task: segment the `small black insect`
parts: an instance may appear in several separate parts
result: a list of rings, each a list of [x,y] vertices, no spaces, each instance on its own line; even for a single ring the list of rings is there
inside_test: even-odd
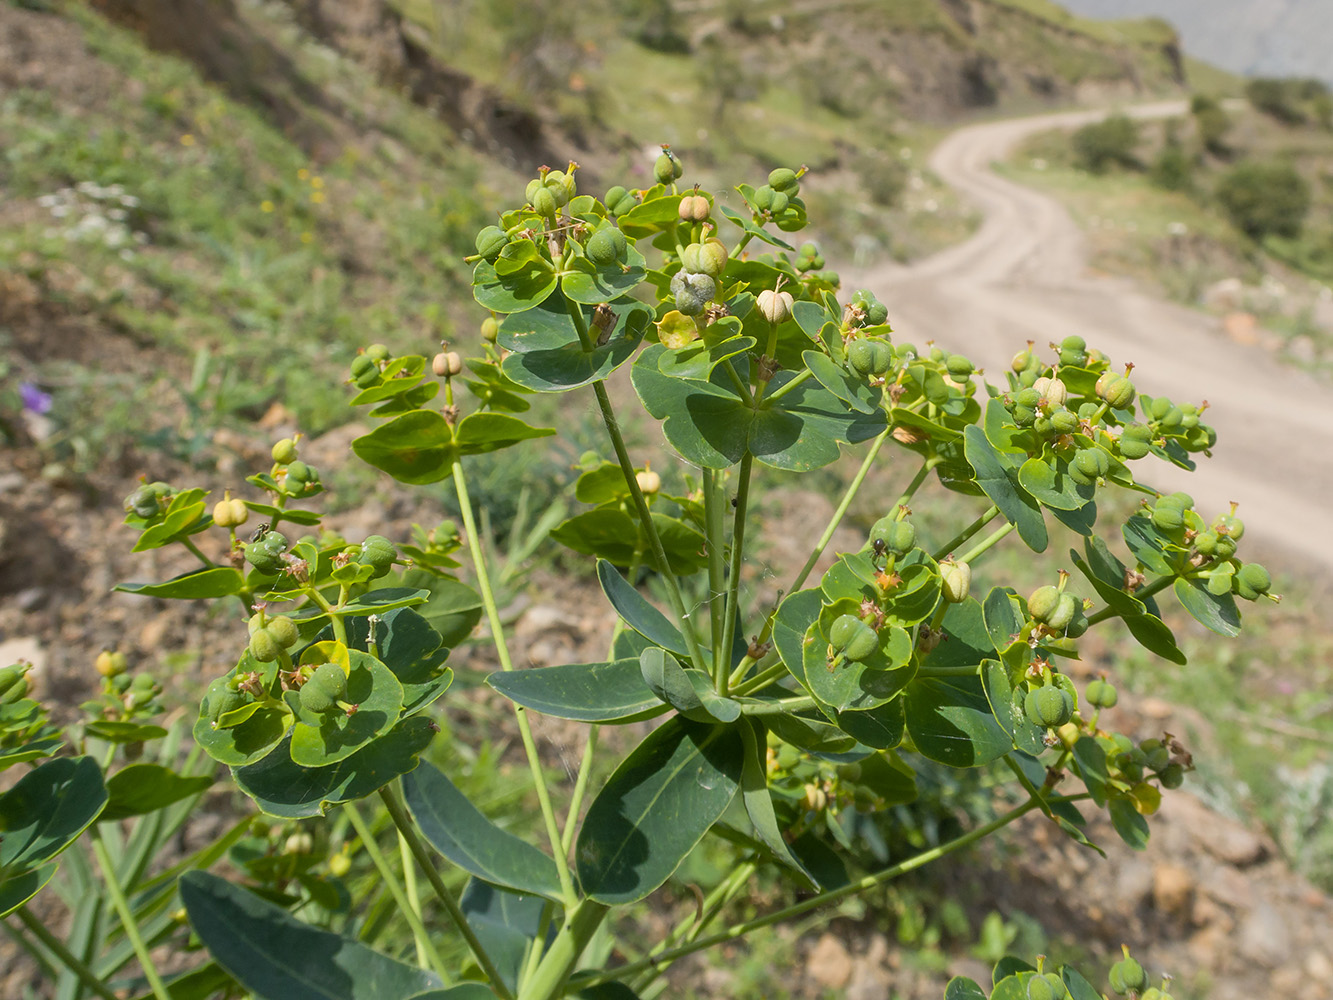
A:
[[[268,534],[272,527],[271,523],[266,522],[259,524],[249,537],[248,541],[252,543],[258,541]]]

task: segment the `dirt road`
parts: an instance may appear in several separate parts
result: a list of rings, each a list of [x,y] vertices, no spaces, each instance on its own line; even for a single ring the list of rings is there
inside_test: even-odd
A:
[[[1211,458],[1199,457],[1199,470],[1190,474],[1147,458],[1134,467],[1154,487],[1189,491],[1206,517],[1221,511],[1234,499],[1259,551],[1301,572],[1333,579],[1333,547],[1328,540],[1333,508],[1333,390],[1325,383],[1281,364],[1262,347],[1237,344],[1226,337],[1218,319],[1154,298],[1124,280],[1088,275],[1084,239],[1064,209],[1052,198],[998,177],[989,168],[1027,134],[1054,127],[1080,125],[1103,113],[1074,111],[963,127],[939,144],[929,166],[981,209],[986,220],[971,240],[908,267],[890,265],[859,273],[844,271],[848,286],[872,288],[888,304],[896,338],[920,344],[930,340],[970,356],[999,382],[1010,357],[1030,339],[1041,348],[1070,334],[1080,334],[1119,364],[1134,362],[1133,380],[1142,392],[1211,405],[1204,419],[1217,427],[1218,444]],[[1139,106],[1130,112],[1141,118],[1182,113],[1183,101]]]

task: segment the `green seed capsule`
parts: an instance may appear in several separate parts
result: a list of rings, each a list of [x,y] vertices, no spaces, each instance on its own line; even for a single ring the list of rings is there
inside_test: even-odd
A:
[[[588,259],[600,267],[612,265],[624,260],[627,254],[628,245],[625,235],[616,227],[608,226],[597,231],[588,239],[585,249]]]
[[[560,207],[557,202],[555,194],[550,189],[543,186],[536,191],[531,199],[532,208],[539,215],[546,219],[554,219]]]
[[[1098,708],[1113,708],[1118,702],[1118,693],[1114,686],[1103,679],[1096,679],[1088,684],[1084,693],[1084,697],[1088,704]]]
[[[889,515],[876,522],[870,531],[869,540],[872,546],[879,546],[889,553],[896,555],[904,555],[915,546],[916,532],[914,525],[910,521],[897,519],[894,515]]]
[[[256,660],[263,662],[271,662],[277,659],[281,648],[279,644],[266,628],[260,628],[250,636],[249,651]]]
[[[475,237],[475,247],[478,254],[483,258],[489,261],[494,261],[509,242],[509,238],[506,232],[494,225],[483,228]]]
[[[840,652],[848,661],[859,662],[872,655],[878,647],[878,635],[869,625],[852,615],[843,615],[836,620],[830,631],[830,643],[836,652]]]
[[[799,187],[798,178],[796,172],[789,168],[775,168],[768,176],[768,185],[776,191],[785,193],[790,196],[798,193]]]
[[[1070,721],[1074,710],[1073,698],[1062,688],[1054,686],[1046,686],[1030,691],[1024,700],[1024,709],[1029,721],[1036,725],[1048,728],[1056,728]]]
[[[946,368],[950,375],[956,380],[960,380],[970,377],[976,369],[968,358],[959,354],[954,354],[947,357]]]

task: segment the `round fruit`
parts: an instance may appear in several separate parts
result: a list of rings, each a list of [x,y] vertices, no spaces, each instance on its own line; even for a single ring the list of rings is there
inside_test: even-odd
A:
[[[883,549],[895,555],[903,555],[915,546],[916,533],[914,525],[909,521],[897,519],[893,514],[880,519],[872,528],[869,537],[872,545],[882,545]]]
[[[1154,526],[1164,532],[1172,532],[1181,528],[1185,522],[1182,510],[1178,507],[1171,505],[1164,505],[1160,504],[1152,509],[1151,519]]]
[[[652,495],[658,493],[661,487],[661,478],[659,474],[650,469],[646,469],[635,474],[636,483],[644,495]]]
[[[695,316],[701,314],[716,295],[716,285],[714,279],[704,274],[692,274],[682,270],[677,272],[671,281],[670,289],[674,297],[677,310],[687,316]]]
[[[765,211],[769,209],[775,192],[773,188],[767,184],[756,189],[752,199],[753,206],[760,211]]]
[[[1079,417],[1071,411],[1062,409],[1052,414],[1050,419],[1052,429],[1056,434],[1065,435],[1074,433],[1078,429]]]
[[[1048,409],[1063,405],[1067,398],[1067,389],[1063,381],[1057,378],[1041,377],[1036,380],[1032,387],[1039,395],[1039,401],[1041,406]]]
[[[1245,563],[1236,574],[1237,593],[1245,599],[1254,600],[1259,596],[1267,593],[1271,588],[1272,583],[1270,575],[1265,567],[1257,563]]]
[[[1059,687],[1051,685],[1034,689],[1027,694],[1024,703],[1025,714],[1034,725],[1050,728],[1060,727],[1071,720],[1074,709],[1073,700],[1069,693]]]
[[[684,248],[681,257],[682,266],[686,271],[705,274],[714,278],[719,277],[725,269],[728,261],[728,252],[720,240],[713,238],[701,243],[693,243]]]
[[[299,632],[295,622],[290,618],[283,615],[269,619],[266,628],[269,634],[281,647],[289,649],[299,641]]]
[[[495,343],[498,338],[499,322],[494,316],[489,316],[481,322],[480,332],[483,340],[489,343]]]
[[[1102,374],[1097,381],[1095,388],[1096,395],[1115,409],[1125,409],[1133,402],[1136,392],[1134,387],[1130,380],[1124,376],[1109,371]]]
[[[1085,700],[1091,705],[1098,708],[1112,708],[1118,703],[1118,693],[1112,684],[1103,679],[1096,679],[1088,684],[1084,693]]]
[[[959,354],[954,354],[949,356],[946,362],[946,367],[950,375],[957,380],[965,379],[972,375],[975,369],[971,361],[967,358]]]
[[[213,515],[214,523],[225,528],[234,528],[244,524],[248,518],[249,511],[243,500],[232,498],[224,498],[214,506]]]
[[[775,168],[768,176],[768,185],[776,191],[792,195],[798,193],[799,187],[798,177],[795,171],[789,168]]]
[[[758,293],[756,304],[759,311],[771,324],[777,325],[790,318],[794,302],[792,295],[785,291],[777,291],[766,289]]]
[[[266,628],[261,628],[250,635],[249,650],[254,658],[262,662],[271,662],[277,659],[281,648],[274,637],[270,634]]]
[[[944,599],[950,603],[961,603],[967,599],[969,593],[971,580],[971,568],[969,564],[946,560],[940,564],[940,569]]]
[[[455,351],[437,353],[432,360],[432,369],[438,377],[451,377],[461,373],[463,366],[461,357]]]
[[[478,254],[483,258],[489,261],[495,260],[508,243],[509,238],[505,231],[494,225],[483,228],[477,235],[475,241],[475,246]]]
[[[1177,789],[1184,783],[1184,767],[1178,763],[1169,763],[1158,775],[1162,787],[1169,789]]]
[[[378,578],[388,573],[397,557],[397,552],[392,542],[384,536],[378,535],[370,535],[363,542],[357,560],[359,564],[371,566],[374,570],[373,578]]]
[[[657,157],[654,166],[654,176],[658,183],[665,185],[671,183],[683,174],[683,167],[679,160],[665,151]]]
[[[709,218],[711,207],[706,197],[696,194],[682,197],[678,210],[678,215],[682,220],[690,222],[702,222]]]
[[[531,199],[532,208],[539,215],[547,219],[551,219],[555,217],[560,207],[552,190],[543,186],[536,191]]]
[[[1124,959],[1112,966],[1110,978],[1114,988],[1117,978],[1125,989],[1116,988],[1116,991],[1122,993],[1141,990],[1147,985],[1147,977],[1140,963],[1127,955]]]
[[[1032,592],[1028,599],[1028,606],[1030,617],[1039,622],[1046,622],[1050,616],[1056,613],[1060,602],[1061,593],[1057,587],[1052,585],[1045,585]]]
[[[597,231],[588,239],[585,249],[588,258],[599,267],[605,267],[623,261],[626,257],[628,246],[625,236],[619,229],[613,226],[608,226]]]
[[[851,614],[839,616],[830,630],[830,643],[836,652],[842,653],[846,659],[856,662],[861,661],[873,654],[878,647],[878,637],[875,630]]]

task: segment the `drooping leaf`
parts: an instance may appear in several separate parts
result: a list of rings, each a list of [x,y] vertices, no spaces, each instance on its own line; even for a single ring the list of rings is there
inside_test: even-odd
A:
[[[599,559],[597,567],[598,578],[608,599],[626,624],[656,644],[678,655],[688,657],[688,648],[678,629],[627,582],[609,562]]]
[[[582,888],[592,898],[610,905],[639,901],[665,882],[727,808],[739,788],[744,756],[742,739],[735,726],[699,724],[676,715],[650,734],[617,768],[592,803],[580,829],[576,850],[577,871]]]
[[[1124,842],[1137,851],[1146,848],[1149,837],[1149,827],[1147,821],[1136,808],[1132,799],[1126,796],[1116,796],[1109,799],[1108,808],[1114,829]]]
[[[797,872],[808,886],[816,891],[820,888],[812,876],[791,852],[778,823],[767,781],[766,746],[763,727],[752,718],[742,719],[739,727],[744,747],[741,790],[744,807],[757,835],[778,861]]]
[[[573,664],[493,673],[487,679],[488,685],[517,704],[546,715],[580,721],[606,723],[625,723],[651,718],[667,709],[643,680],[638,656],[603,663]]]
[[[540,897],[500,888],[474,877],[468,883],[460,899],[460,906],[468,922],[511,992],[517,993],[517,980],[531,943],[540,933],[542,914],[548,903]],[[485,1000],[493,1000],[493,994],[486,989]]]
[[[13,876],[0,878],[0,918],[4,917],[20,907],[37,895],[50,881],[58,867],[58,862],[50,862],[39,867],[28,868]]]
[[[424,763],[405,777],[402,783],[405,798],[424,836],[438,852],[474,876],[496,885],[545,897],[557,901],[562,899],[555,861],[527,842],[498,827],[475,807],[469,798],[456,787],[445,774],[432,764]]]
[[[1174,580],[1173,591],[1186,611],[1198,622],[1214,632],[1230,638],[1238,635],[1241,627],[1240,614],[1233,597],[1229,592],[1217,596],[1210,592],[1203,581],[1198,579],[1187,579],[1182,577]]]
[[[652,646],[640,653],[640,668],[643,681],[661,700],[695,721],[706,722],[710,721],[733,722],[740,716],[740,705],[731,699],[719,696],[713,688],[710,678],[697,669],[686,669],[673,657],[660,647]]]
[[[351,939],[304,924],[275,905],[213,874],[191,870],[180,879],[180,894],[193,928],[218,963],[260,1000],[379,1000],[384,997],[405,997],[443,986],[437,975],[393,960]]]
[[[0,798],[0,870],[12,876],[26,869],[36,868],[50,861],[68,847],[99,815],[107,803],[108,795],[98,763],[90,756],[50,759],[26,774]]]

